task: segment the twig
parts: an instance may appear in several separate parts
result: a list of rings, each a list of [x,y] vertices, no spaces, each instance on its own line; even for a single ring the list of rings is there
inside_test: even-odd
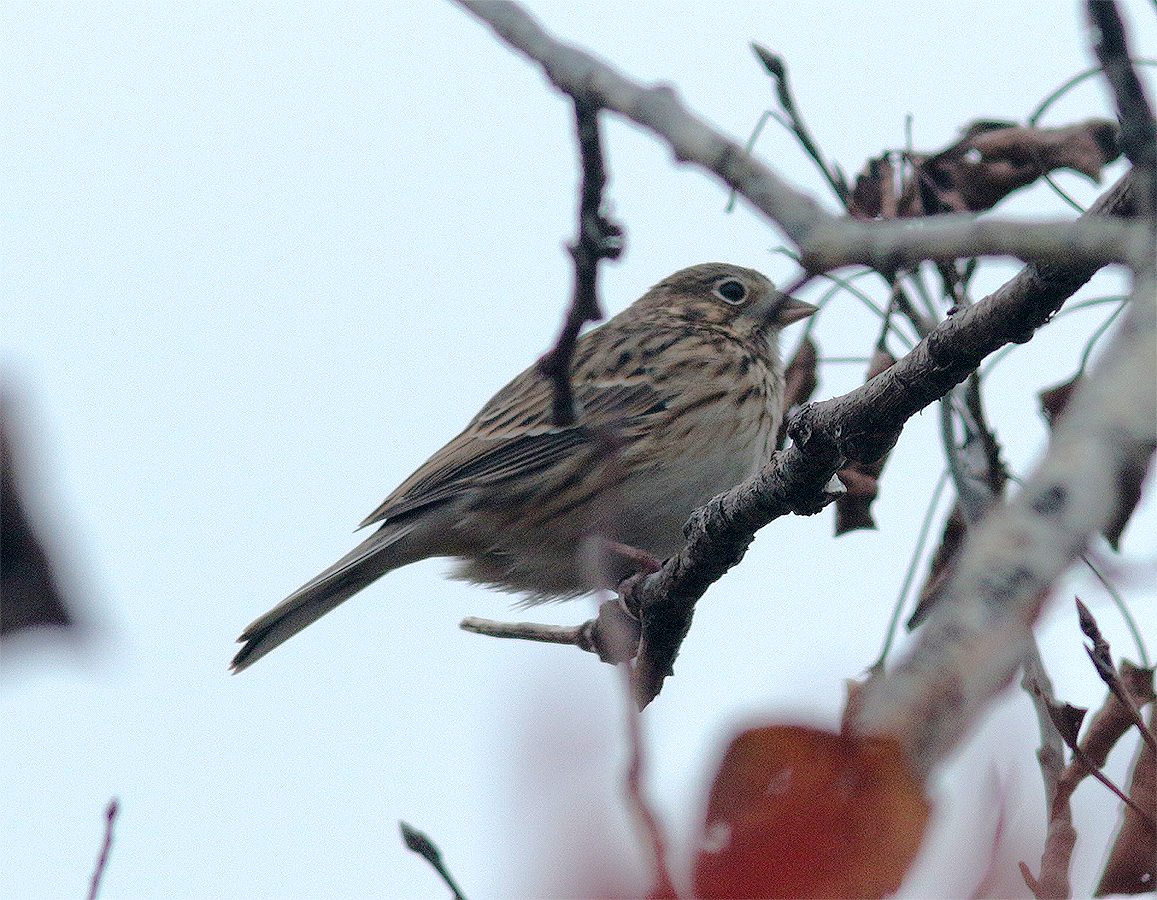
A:
[[[1157,740],[1147,727],[1138,709],[1112,661],[1110,649],[1088,607],[1077,598],[1076,603],[1081,630],[1092,642],[1093,646],[1085,648],[1099,676],[1127,712],[1132,722],[1139,730],[1143,739],[1157,751]]]
[[[1037,715],[1041,736],[1041,746],[1037,752],[1046,793],[1047,831],[1045,847],[1042,854],[1039,879],[1033,877],[1025,862],[1018,866],[1026,883],[1036,898],[1069,897],[1069,869],[1077,835],[1072,823],[1071,797],[1072,789],[1062,789],[1062,777],[1065,767],[1064,756],[1065,740],[1053,714],[1056,704],[1051,681],[1044,667],[1036,644],[1033,640],[1025,662],[1022,687],[1032,700]]]
[[[678,896],[666,860],[667,844],[662,827],[645,793],[644,785],[646,766],[646,753],[639,710],[633,702],[632,691],[634,680],[629,660],[619,664],[627,699],[626,708],[629,761],[624,777],[624,784],[629,804],[648,847],[655,881],[650,896],[655,897],[674,898]]]
[[[440,850],[425,833],[414,828],[402,820],[398,822],[404,845],[410,850],[425,859],[451,890],[454,900],[465,900],[464,896],[443,862]]]
[[[633,659],[638,651],[640,622],[628,614],[622,603],[615,599],[602,603],[597,617],[577,626],[559,626],[525,622],[519,623],[503,622],[475,617],[467,617],[458,625],[461,629],[486,636],[560,644],[569,644],[598,655],[602,661],[615,664]]]
[[[1084,218],[1075,223],[1045,224],[979,219],[972,215],[943,215],[912,228],[911,222],[866,222],[834,217],[760,161],[744,153],[741,145],[712,128],[688,110],[674,89],[666,85],[640,86],[611,67],[576,48],[556,40],[516,3],[459,0],[462,6],[487,23],[500,38],[541,65],[549,79],[564,92],[625,116],[668,142],[678,161],[693,163],[745,197],[800,248],[805,268],[814,273],[860,262],[885,271],[927,259],[947,259],[996,254],[1068,265],[1084,263],[1097,268],[1114,261],[1140,268],[1148,260],[1144,229]]]
[[[504,622],[476,617],[467,617],[461,621],[459,626],[462,630],[491,637],[524,640],[547,643],[579,645],[581,632],[584,626],[565,626],[541,624],[529,622]]]
[[[119,810],[119,805],[116,798],[112,798],[107,805],[105,813],[105,828],[102,846],[95,868],[90,881],[90,887],[87,900],[96,900],[110,855],[113,837],[113,826]]]
[[[582,179],[576,241],[567,247],[573,261],[575,272],[573,297],[556,346],[539,361],[540,372],[554,383],[553,420],[558,427],[573,424],[578,416],[570,380],[570,367],[574,349],[581,328],[588,321],[598,321],[603,315],[597,297],[597,264],[603,259],[617,259],[623,250],[622,228],[602,215],[602,193],[606,183],[598,124],[598,104],[576,97],[574,101],[577,135],[582,165]]]
[[[1140,81],[1130,60],[1123,24],[1115,3],[1098,0],[1088,0],[1086,6],[1090,20],[1096,32],[1095,51],[1107,79],[1113,90],[1121,125],[1121,149],[1139,171],[1140,179],[1141,216],[1152,216],[1157,210],[1157,123]]]
[[[845,180],[839,172],[833,173],[813,139],[797,108],[790,88],[786,66],[782,58],[757,43],[752,42],[750,46],[764,67],[775,79],[777,95],[782,108],[789,118],[789,127],[807,154],[814,162],[840,201],[845,207],[850,203],[851,195]]]

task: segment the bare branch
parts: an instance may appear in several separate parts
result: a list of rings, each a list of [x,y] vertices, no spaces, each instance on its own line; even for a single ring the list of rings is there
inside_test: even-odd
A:
[[[426,860],[452,892],[454,900],[465,900],[464,896],[443,861],[441,852],[428,835],[403,821],[399,821],[399,826],[405,847]]]
[[[1044,780],[1046,799],[1047,831],[1039,878],[1033,878],[1026,864],[1020,863],[1020,870],[1029,888],[1037,898],[1069,896],[1069,867],[1077,836],[1072,824],[1071,790],[1061,790],[1062,776],[1065,769],[1064,754],[1065,742],[1052,711],[1056,704],[1051,681],[1040,657],[1036,644],[1032,642],[1025,664],[1022,685],[1032,700],[1037,714],[1042,740],[1037,756]]]
[[[948,261],[963,257],[991,255],[1017,257],[1044,263],[1064,264],[1079,261],[1101,266],[1118,262],[1137,269],[1145,264],[1148,241],[1144,226],[1102,221],[1092,222],[1083,217],[1074,222],[1030,222],[979,217],[964,212],[913,220],[898,219],[887,221],[834,220],[818,225],[800,245],[801,264],[810,272],[820,272],[860,263],[885,272],[927,260]]]
[[[927,259],[947,259],[985,255],[1008,255],[1045,262],[1071,263],[1078,259],[1098,267],[1115,261],[1138,267],[1144,264],[1148,241],[1144,230],[1117,223],[1092,222],[1056,223],[1030,228],[1024,222],[978,221],[975,216],[942,216],[913,228],[911,223],[854,221],[827,214],[814,199],[793,187],[772,170],[746,153],[742,145],[707,125],[684,105],[674,89],[666,85],[643,87],[579,49],[556,40],[517,4],[495,0],[458,0],[469,11],[489,25],[502,40],[540,64],[553,84],[564,92],[619,113],[660,137],[669,145],[678,161],[693,163],[745,197],[799,246],[804,266],[813,273],[859,262],[884,271]]]
[[[105,813],[105,827],[101,850],[93,873],[91,877],[88,900],[96,900],[110,856],[113,838],[113,831],[114,823],[119,811],[118,799],[114,798],[108,802]]]
[[[604,259],[617,259],[622,251],[622,228],[602,215],[602,193],[606,183],[598,124],[598,106],[577,97],[574,102],[578,142],[582,164],[582,176],[576,241],[567,247],[574,262],[575,276],[573,296],[563,327],[555,346],[539,362],[539,370],[554,385],[553,420],[559,427],[573,424],[577,418],[570,378],[570,368],[575,344],[582,326],[588,321],[597,321],[603,316],[597,297],[597,264]]]
[[[755,530],[787,512],[815,513],[830,500],[830,476],[847,460],[878,460],[894,443],[906,420],[960,382],[989,354],[1007,342],[1025,342],[1101,264],[1124,261],[1140,271],[1151,260],[1151,223],[1134,226],[1089,215],[1074,223],[1035,225],[945,215],[921,222],[864,223],[837,219],[687,110],[670,86],[641,87],[578,49],[555,40],[515,3],[462,0],[463,6],[490,25],[502,39],[540,64],[559,89],[624,115],[667,141],[679,161],[693,162],[736,189],[779,226],[800,249],[805,269],[816,270],[861,261],[883,271],[913,261],[995,253],[1039,259],[994,295],[949,317],[889,370],[848,395],[804,407],[790,424],[791,446],[775,454],[759,474],[706,504],[687,524],[688,544],[657,573],[631,578],[620,587],[627,607],[641,618],[643,631],[636,675],[638,701],[645,705],[668,675],[699,595],[742,557]],[[1139,279],[1130,319],[1099,379],[1090,379],[1088,409],[1107,399],[1111,422],[1091,421],[1100,471],[1086,481],[1099,491],[1090,508],[1076,516],[1067,490],[1088,494],[1061,477],[1087,456],[1079,440],[1068,448],[1057,431],[1053,446],[1079,458],[1046,465],[1030,488],[972,542],[983,548],[966,555],[954,591],[973,598],[958,611],[926,628],[923,643],[894,676],[869,683],[861,727],[902,737],[921,767],[936,760],[993,692],[1007,683],[1024,654],[1024,637],[1042,592],[1087,539],[1084,526],[1101,515],[1116,500],[1116,477],[1144,466],[1152,450],[1151,395],[1124,412],[1116,395],[1130,396],[1152,381],[1152,278]],[[960,707],[939,718],[922,705],[943,706],[934,660],[948,663],[951,671],[979,648],[994,656],[963,676]],[[1010,543],[1006,529],[1018,529],[1039,525],[1039,558],[1025,565],[1002,558],[993,578],[987,541]],[[1098,215],[1130,209],[1133,184],[1126,179],[1097,208]],[[982,627],[997,613],[1017,624],[995,634]],[[1062,491],[1060,510],[1032,514],[1033,505],[1049,507],[1053,489]],[[920,697],[920,677],[934,697]]]
[[[848,460],[876,461],[891,448],[907,420],[967,377],[986,356],[1008,342],[1026,342],[1094,272],[1090,268],[1067,269],[1033,264],[1026,267],[1000,290],[937,325],[916,347],[895,364],[849,394],[805,406],[792,421],[789,432],[796,443],[775,454],[762,471],[699,510],[685,528],[689,541],[680,554],[667,560],[659,573],[629,580],[622,587],[624,601],[643,621],[643,636],[636,671],[638,700],[642,705],[652,700],[671,671],[680,643],[689,629],[695,603],[712,583],[740,561],[755,531],[786,513],[814,514],[832,497],[826,491],[831,476]],[[1097,202],[1087,215],[1132,214],[1132,182],[1126,175]]]
[[[1157,442],[1157,401],[1151,387],[1157,377],[1157,286],[1151,270],[1138,276],[1126,321],[1093,376],[1081,387],[1054,433],[1046,457],[1017,497],[991,514],[971,533],[944,599],[933,610],[912,651],[889,676],[870,680],[862,691],[855,725],[864,733],[896,735],[908,747],[918,771],[927,771],[952,747],[994,695],[1005,686],[1024,660],[1030,638],[1030,627],[1051,584],[1085,549],[1089,539],[1118,513],[1123,476],[1148,466]]]

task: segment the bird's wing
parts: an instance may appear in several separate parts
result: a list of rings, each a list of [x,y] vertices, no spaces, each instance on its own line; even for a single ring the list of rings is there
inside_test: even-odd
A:
[[[645,431],[649,421],[668,407],[665,399],[646,378],[587,381],[574,386],[575,397],[581,412],[575,425],[559,427],[551,423],[551,384],[528,371],[500,391],[468,426],[466,430],[437,453],[404,482],[359,527],[377,522],[390,523],[473,489],[531,475],[596,445],[603,449],[612,433],[616,441],[629,441]]]

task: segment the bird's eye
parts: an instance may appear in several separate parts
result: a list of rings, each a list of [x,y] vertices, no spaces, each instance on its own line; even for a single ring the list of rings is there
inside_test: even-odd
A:
[[[726,302],[732,304],[739,304],[745,300],[747,296],[747,289],[742,283],[734,279],[728,279],[719,283],[714,289],[714,293]]]

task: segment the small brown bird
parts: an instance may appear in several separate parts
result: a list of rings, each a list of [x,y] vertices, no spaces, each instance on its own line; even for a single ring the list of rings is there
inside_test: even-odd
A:
[[[772,453],[782,415],[784,384],[776,337],[783,326],[812,314],[816,307],[785,295],[757,270],[712,262],[683,269],[660,282],[627,309],[578,339],[570,372],[578,413],[575,424],[560,428],[552,418],[552,384],[532,365],[493,397],[463,431],[402,483],[361,525],[380,524],[376,532],[245,630],[231,668],[238,672],[389,571],[427,557],[455,557],[457,578],[524,595],[528,603],[568,598],[615,585],[638,567],[637,558],[666,558],[683,546],[682,528],[693,510],[754,472]]]

